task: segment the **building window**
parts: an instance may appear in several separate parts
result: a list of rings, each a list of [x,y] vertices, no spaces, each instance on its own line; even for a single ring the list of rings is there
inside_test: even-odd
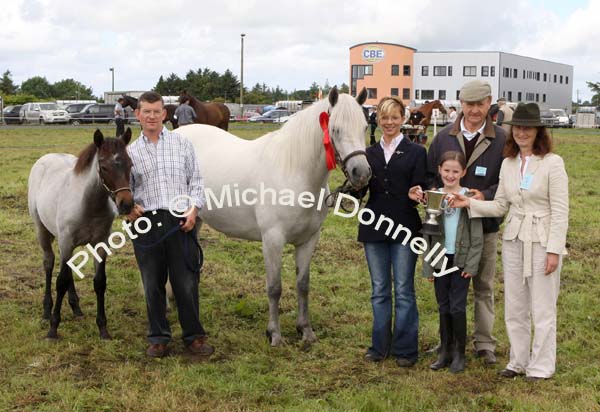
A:
[[[543,94],[543,103],[546,103],[546,94]]]
[[[434,90],[422,90],[421,95],[421,99],[426,100],[433,100],[434,98]]]
[[[527,71],[523,70],[523,79],[527,78],[526,77],[526,72]]]
[[[565,83],[568,84],[569,83],[569,79],[567,75],[565,78]]]
[[[477,74],[476,66],[463,66],[463,76],[466,77],[476,76]]]
[[[539,81],[540,81],[540,72],[537,72],[536,75],[536,80]]]
[[[434,66],[433,75],[436,76],[446,76],[446,66]]]
[[[391,68],[391,75],[394,76],[399,76],[399,65],[392,65]]]
[[[517,69],[513,69],[513,78],[517,78],[518,76],[518,71]]]
[[[438,99],[443,100],[447,99],[446,98],[446,90],[439,90],[438,93]]]
[[[488,77],[489,75],[489,66],[482,66],[481,69],[481,76],[484,77]]]
[[[415,99],[418,100],[420,99],[420,93],[419,89],[415,89]]]
[[[398,96],[398,93],[399,89],[397,88],[391,88],[391,90],[390,95],[393,96]]]
[[[403,75],[406,76],[410,76],[411,74],[410,65],[404,65],[403,68]]]
[[[410,99],[410,88],[403,88],[403,90],[402,99],[406,100]]]
[[[512,101],[512,92],[510,91],[508,91],[507,99],[508,101]]]
[[[460,90],[456,90],[456,100],[459,100]]]
[[[448,66],[448,68],[447,66],[448,76],[450,76],[451,78],[452,74],[452,66]]]
[[[557,81],[557,76],[558,75],[554,74],[554,83],[558,82]]]
[[[369,99],[377,99],[377,88],[367,88],[368,96]]]
[[[517,94],[518,98],[517,100],[519,103],[522,99],[522,92],[519,91]]]
[[[352,79],[362,79],[367,75],[372,75],[373,73],[373,66],[371,65],[352,65]]]
[[[527,93],[526,94],[526,101],[534,101],[534,97],[535,97],[534,93],[529,92]]]
[[[490,69],[490,77],[495,77],[495,66],[491,66]]]
[[[428,76],[429,71],[429,67],[427,66],[422,66],[422,76]]]
[[[560,75],[560,84],[564,83],[563,82],[563,75]]]
[[[509,78],[510,76],[510,69],[506,67],[504,67],[503,70],[503,77],[505,78]]]
[[[543,81],[546,82],[547,80],[547,73],[544,73],[543,76]]]

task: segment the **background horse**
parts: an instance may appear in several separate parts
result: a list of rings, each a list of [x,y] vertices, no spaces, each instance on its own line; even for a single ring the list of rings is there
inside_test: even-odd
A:
[[[189,98],[190,102],[189,103],[191,107],[195,110],[197,117],[194,122],[196,123],[203,124],[212,125],[227,131],[230,117],[230,110],[224,103],[203,103],[188,93],[184,90],[180,96],[179,102],[181,103],[185,98]]]
[[[416,126],[420,125],[424,126],[423,134],[426,134],[428,125],[430,124],[433,109],[439,109],[441,113],[446,114],[446,110],[443,105],[439,100],[434,100],[434,101],[424,104],[418,108],[412,109],[407,123],[413,126]]]
[[[64,296],[68,289],[68,300],[75,316],[82,316],[71,270],[67,263],[72,256],[75,247],[88,244],[94,245],[107,241],[112,224],[116,214],[115,203],[120,214],[129,214],[133,204],[133,199],[129,184],[131,161],[125,149],[131,138],[131,128],[127,129],[122,137],[105,139],[98,129],[94,134],[94,142],[82,151],[79,158],[69,154],[48,154],[40,158],[32,167],[29,178],[28,191],[29,212],[33,220],[37,237],[44,254],[43,264],[46,277],[43,318],[51,320],[48,338],[58,338],[57,329],[61,320],[60,312]],[[102,339],[109,339],[104,304],[104,296],[106,288],[106,275],[105,271],[106,251],[100,247],[96,252],[103,258],[100,264],[94,259],[95,267],[94,288],[97,299],[97,313],[96,322]],[[57,238],[60,255],[60,270],[56,284],[56,301],[51,315],[53,305],[51,292],[52,274],[55,257],[52,247],[53,238]],[[109,198],[114,200],[114,205]]]
[[[279,319],[279,302],[282,290],[281,283],[282,256],[284,245],[288,243],[295,246],[298,305],[297,329],[305,342],[317,340],[310,324],[308,310],[309,268],[311,259],[319,238],[321,226],[327,214],[327,205],[304,207],[294,200],[291,205],[284,205],[274,198],[285,193],[292,196],[303,194],[315,204],[323,192],[328,193],[328,171],[320,121],[323,112],[330,115],[328,129],[339,160],[351,185],[359,189],[368,183],[371,173],[365,152],[365,130],[367,125],[361,106],[367,98],[366,88],[362,91],[356,101],[349,95],[338,95],[337,88],[332,88],[328,100],[319,101],[291,118],[279,129],[254,140],[243,140],[216,128],[199,125],[187,125],[179,128],[178,132],[190,139],[196,151],[205,185],[207,201],[200,214],[201,219],[217,230],[229,236],[250,240],[261,241],[266,270],[269,305],[269,318],[267,333],[274,347],[282,342]],[[255,199],[233,207],[223,206],[215,207],[216,201],[211,201],[211,192],[221,199],[222,190],[239,190],[244,200],[249,193]]]
[[[167,122],[171,122],[173,129],[177,129],[178,125],[177,119],[174,117],[174,113],[178,105],[171,104],[167,104],[164,106],[167,113],[166,117],[163,121],[163,125]],[[125,95],[121,95],[125,100],[125,104],[122,104],[124,108],[128,106],[132,109],[136,111],[138,103],[138,99],[131,96]]]

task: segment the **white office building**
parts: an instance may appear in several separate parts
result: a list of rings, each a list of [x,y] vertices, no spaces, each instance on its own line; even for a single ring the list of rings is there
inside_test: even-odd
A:
[[[501,96],[510,102],[536,102],[543,108],[565,109],[570,114],[572,106],[573,76],[573,66],[502,52],[464,52],[440,51],[428,52],[418,51],[414,53],[413,90],[413,100],[457,100],[459,91],[464,83],[477,79],[488,81],[491,85],[493,103]]]

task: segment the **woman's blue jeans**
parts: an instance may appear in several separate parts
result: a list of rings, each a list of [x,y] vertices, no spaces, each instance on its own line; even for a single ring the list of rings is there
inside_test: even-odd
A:
[[[365,242],[364,246],[372,284],[372,294],[371,299],[373,314],[372,345],[369,351],[374,355],[384,358],[388,356],[416,361],[418,356],[418,314],[414,284],[414,276],[417,257],[408,244],[388,242]],[[394,308],[393,331],[392,328],[392,302]],[[394,301],[392,301],[392,280],[394,289]]]

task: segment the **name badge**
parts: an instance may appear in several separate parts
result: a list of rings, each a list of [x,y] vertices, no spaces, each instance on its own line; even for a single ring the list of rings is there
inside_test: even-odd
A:
[[[478,176],[485,177],[487,172],[487,168],[482,166],[477,166],[475,171],[475,175]]]
[[[533,178],[533,175],[531,174],[526,174],[522,179],[520,189],[525,190],[530,190]]]

